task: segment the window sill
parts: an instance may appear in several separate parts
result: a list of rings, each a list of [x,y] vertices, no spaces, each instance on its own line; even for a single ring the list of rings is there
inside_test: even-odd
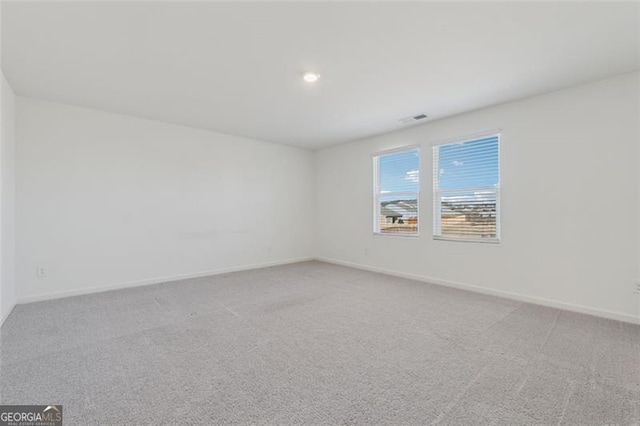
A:
[[[501,240],[498,238],[475,239],[471,238],[461,238],[451,237],[433,236],[433,240],[443,241],[458,242],[478,243],[485,244],[492,244],[497,245],[501,244]]]
[[[376,236],[385,237],[402,238],[411,239],[415,239],[419,238],[419,234],[400,234],[386,233],[374,232],[373,235]]]

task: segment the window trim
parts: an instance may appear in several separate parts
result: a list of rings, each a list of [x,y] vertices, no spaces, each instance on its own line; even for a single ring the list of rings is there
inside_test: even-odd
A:
[[[500,245],[502,241],[501,211],[502,197],[502,129],[495,129],[466,135],[461,137],[447,139],[431,143],[432,153],[432,180],[433,210],[432,239],[438,241],[465,242]],[[496,191],[496,236],[492,238],[476,238],[445,236],[441,235],[441,212],[439,209],[438,195],[443,190],[436,190],[436,183],[440,181],[436,176],[436,172],[440,167],[435,167],[436,157],[436,149],[442,146],[454,144],[460,144],[486,138],[492,136],[496,136],[498,140],[498,186],[489,188]],[[473,187],[475,188],[460,189],[460,191],[476,190],[489,189],[488,187]],[[456,191],[454,190],[448,190],[444,192]]]
[[[421,220],[420,217],[420,202],[422,186],[421,171],[422,164],[421,163],[421,144],[413,144],[384,150],[371,153],[371,157],[373,184],[373,235],[376,236],[412,239],[416,239],[420,237]],[[418,192],[406,191],[401,191],[384,194],[387,195],[404,194],[411,195],[415,194],[417,198],[417,207],[416,216],[418,220],[416,233],[407,234],[393,233],[384,233],[380,231],[379,216],[379,202],[380,198],[379,185],[379,164],[376,164],[375,160],[380,157],[413,150],[417,150],[418,154],[418,169],[419,173]]]

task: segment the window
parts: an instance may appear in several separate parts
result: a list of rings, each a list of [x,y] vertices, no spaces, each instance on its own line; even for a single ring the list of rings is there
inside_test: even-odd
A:
[[[396,235],[418,236],[419,167],[419,148],[411,147],[377,154],[373,156],[374,176],[374,234]]]
[[[500,237],[500,203],[499,134],[493,134],[473,139],[433,146],[434,196],[434,238],[471,241],[498,242]]]

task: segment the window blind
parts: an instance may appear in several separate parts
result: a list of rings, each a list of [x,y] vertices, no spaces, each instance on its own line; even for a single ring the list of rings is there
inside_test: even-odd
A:
[[[499,152],[500,134],[494,134],[470,140],[433,146],[434,222],[434,238],[485,241],[498,241],[500,234],[499,209],[500,199],[500,185]]]
[[[373,156],[374,180],[374,233],[404,235],[418,235],[419,170],[419,149],[414,147],[377,154]]]

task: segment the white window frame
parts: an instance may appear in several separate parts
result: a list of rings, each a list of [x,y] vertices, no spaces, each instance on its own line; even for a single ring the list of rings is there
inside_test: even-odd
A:
[[[433,173],[433,239],[443,241],[467,242],[478,243],[501,244],[501,209],[502,161],[501,157],[502,143],[501,129],[497,129],[489,131],[478,133],[444,141],[436,142],[432,146],[433,163],[432,161]],[[496,236],[492,238],[476,238],[445,236],[441,235],[441,192],[451,193],[457,190],[448,190],[442,191],[438,189],[439,183],[439,148],[443,146],[454,144],[459,144],[489,137],[496,136],[498,140],[498,184],[494,187],[476,187],[460,189],[459,192],[467,192],[471,190],[480,191],[495,191],[496,197]]]
[[[421,158],[420,145],[410,145],[382,151],[376,152],[371,155],[372,159],[373,171],[373,234],[377,236],[408,238],[418,238],[420,235],[420,195],[422,179],[421,178]],[[379,182],[379,158],[384,156],[396,154],[407,151],[414,151],[415,149],[418,154],[418,192],[408,191],[392,192],[381,194]],[[380,201],[381,195],[388,196],[411,197],[415,197],[417,201],[417,206],[416,215],[418,220],[416,233],[407,234],[395,233],[385,233],[380,231]]]

